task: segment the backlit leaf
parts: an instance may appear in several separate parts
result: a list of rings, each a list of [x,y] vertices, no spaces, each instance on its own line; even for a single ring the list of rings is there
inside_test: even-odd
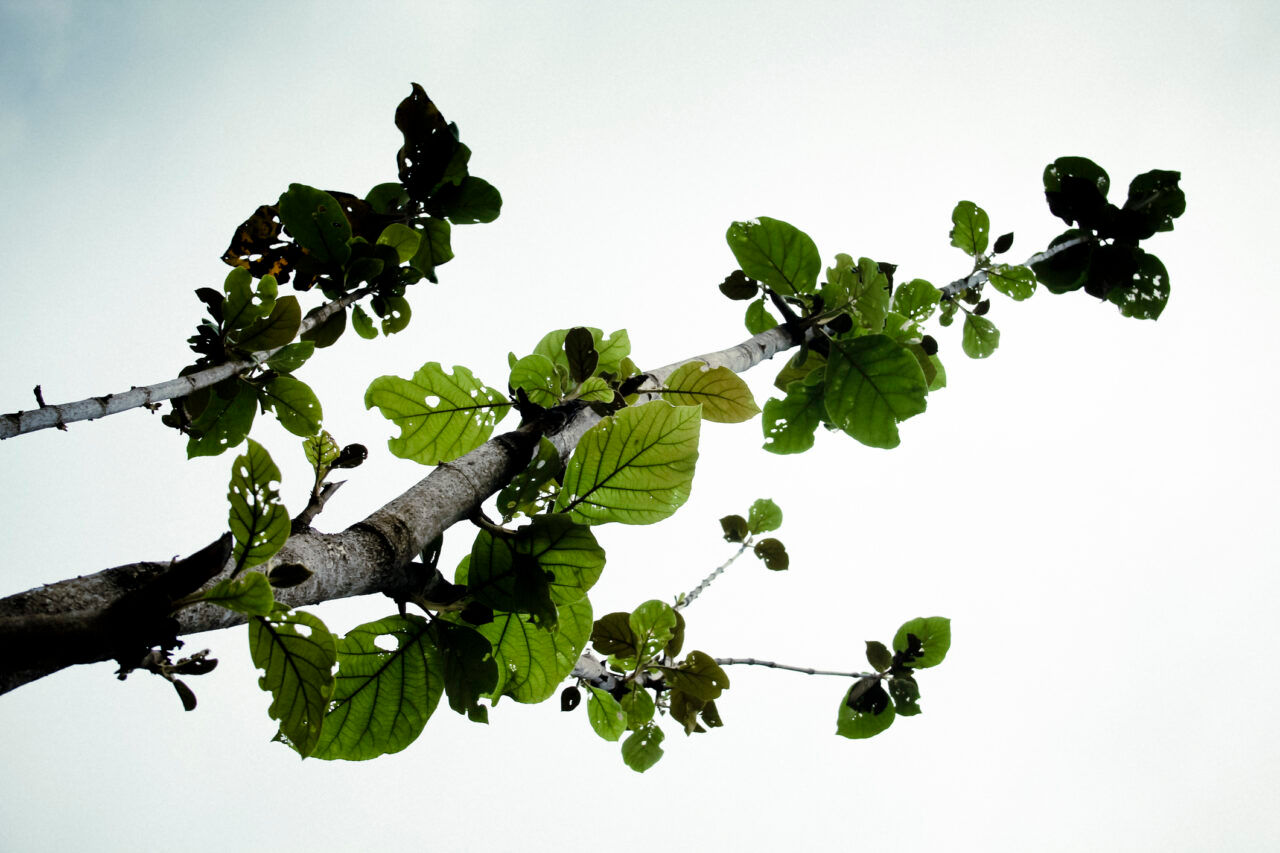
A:
[[[489,639],[500,678],[493,694],[509,695],[519,703],[537,703],[549,698],[573,669],[591,633],[592,626],[591,607],[588,599],[584,597],[577,602],[559,606],[557,626],[553,632],[534,626],[528,616],[509,613],[495,613],[493,621],[476,627],[476,631]]]
[[[250,650],[254,666],[265,671],[259,680],[260,687],[272,694],[273,700],[269,710],[270,716],[280,722],[280,736],[304,757],[312,753],[319,741],[324,720],[334,688],[332,669],[336,661],[337,641],[318,618],[303,611],[279,610],[267,616],[252,616],[249,620]]]
[[[786,397],[782,399],[772,398],[764,405],[762,423],[765,437],[764,448],[772,453],[787,454],[804,452],[813,446],[815,430],[825,416],[826,408],[823,384],[806,381],[794,381],[788,386]],[[819,380],[824,375],[824,371],[816,376]]]
[[[188,459],[200,456],[214,456],[243,442],[249,433],[258,408],[256,389],[236,376],[212,389],[205,407],[192,423],[187,448]]]
[[[847,340],[832,341],[825,377],[825,405],[830,419],[847,433],[869,447],[895,448],[900,442],[897,423],[925,411],[927,387],[922,370],[911,352],[885,335],[869,335]]]
[[[953,227],[950,233],[951,245],[958,247],[970,255],[975,257],[984,253],[988,245],[990,226],[989,217],[983,209],[969,201],[961,201],[955,207],[952,214]]]
[[[821,263],[817,247],[808,235],[788,223],[767,217],[760,217],[751,221],[731,223],[726,235],[726,239],[743,272],[749,277],[761,282],[780,295],[787,296],[814,292]]]
[[[660,745],[664,738],[663,731],[655,724],[651,723],[630,734],[622,744],[622,754],[624,762],[632,769],[642,773],[657,763],[664,753]]]
[[[249,615],[267,615],[271,613],[275,605],[274,595],[267,577],[260,572],[249,572],[239,577],[223,579],[199,596],[198,600]]]
[[[1005,264],[996,264],[988,272],[988,280],[993,287],[1000,292],[1018,301],[1025,300],[1034,294],[1036,283],[1035,275],[1030,268],[1023,266],[1013,266]]]
[[[994,353],[999,344],[1000,333],[996,326],[987,318],[970,313],[966,314],[962,337],[962,348],[969,357],[977,359],[985,358]]]
[[[292,376],[278,376],[264,385],[258,396],[265,409],[273,411],[283,427],[297,436],[306,437],[313,435],[319,430],[323,415],[320,403],[308,385]]]
[[[323,264],[344,265],[351,253],[349,242],[352,236],[351,226],[337,200],[327,192],[294,182],[278,201],[279,215],[284,227],[296,242]]]
[[[920,656],[906,663],[913,668],[926,668],[934,666],[942,662],[948,651],[951,643],[950,620],[945,617],[916,618],[903,624],[896,633],[893,642],[894,652],[903,652],[909,648],[909,637],[914,636],[920,641],[922,648]]]
[[[605,690],[592,686],[588,686],[587,708],[589,721],[592,728],[600,737],[608,741],[617,741],[627,729],[627,717],[618,700]]]
[[[230,504],[229,526],[234,539],[233,557],[238,571],[261,564],[270,558],[283,546],[289,535],[290,523],[287,511],[280,502],[278,488],[281,477],[279,470],[266,450],[254,440],[249,439],[246,453],[238,457],[233,464],[228,496]]]

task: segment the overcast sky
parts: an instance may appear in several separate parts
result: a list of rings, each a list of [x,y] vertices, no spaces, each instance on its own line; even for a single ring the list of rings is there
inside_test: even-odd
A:
[[[527,353],[546,330],[582,324],[630,331],[635,361],[650,368],[743,340],[740,309],[715,288],[735,264],[722,238],[730,221],[766,214],[806,229],[828,263],[837,252],[871,256],[940,285],[967,273],[966,256],[947,244],[952,205],[979,202],[1022,259],[1063,230],[1042,202],[1041,169],[1059,155],[1088,155],[1111,173],[1115,197],[1139,171],[1180,169],[1189,208],[1174,230],[1149,242],[1169,270],[1173,294],[1159,323],[1127,320],[1081,293],[992,306],[1002,347],[983,363],[962,356],[957,325],[938,334],[950,381],[888,452],[828,434],[800,458],[765,454],[758,424],[706,426],[692,499],[659,527],[598,529],[610,566],[591,596],[596,615],[687,590],[729,554],[715,519],[770,496],[782,507],[792,570],[777,575],[743,559],[688,610],[690,648],[831,669],[862,669],[862,646],[915,616],[951,616],[955,640],[946,663],[920,674],[923,713],[863,743],[833,735],[843,681],[734,666],[719,731],[687,739],[669,724],[665,759],[640,776],[575,713],[502,701],[482,728],[442,707],[405,752],[367,763],[304,762],[276,743],[242,628],[191,638],[223,663],[193,684],[201,706],[185,714],[168,685],[143,673],[118,683],[108,663],[64,672],[0,698],[0,850],[337,850],[411,843],[442,850],[710,849],[1271,850],[1280,846],[1276,582],[1275,226],[1279,12],[1268,2],[848,3],[376,3],[0,2],[0,228],[7,237],[0,333],[0,411],[32,407],[32,386],[59,402],[165,380],[188,362],[185,341],[203,310],[191,290],[223,281],[222,254],[236,225],[294,181],[359,193],[395,177],[395,106],[419,81],[473,148],[472,170],[501,189],[506,207],[494,225],[459,227],[439,286],[414,289],[412,326],[396,338],[343,342],[305,367],[335,437],[372,450],[317,525],[335,531],[357,521],[427,473],[385,450],[394,428],[360,401],[373,377],[410,374],[427,360],[468,366],[492,386],[505,383],[507,352]],[[0,445],[0,511],[7,520],[0,594],[124,563],[188,554],[225,530],[229,456],[186,462],[182,438],[138,410]],[[283,497],[296,512],[310,483],[296,439],[265,422],[255,432],[284,470]],[[313,608],[339,633],[395,609],[380,597]],[[446,537],[446,566],[469,550],[469,531]],[[748,377],[763,405],[776,365]]]

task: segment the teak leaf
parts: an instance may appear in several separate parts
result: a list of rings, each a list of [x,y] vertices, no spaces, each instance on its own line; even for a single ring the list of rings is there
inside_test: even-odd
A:
[[[378,407],[382,415],[400,427],[402,435],[389,439],[388,445],[394,455],[430,465],[453,460],[486,442],[497,423],[511,404],[502,394],[480,382],[464,367],[455,367],[452,375],[446,374],[438,362],[428,362],[408,380],[395,376],[382,376],[372,382],[365,395],[366,408]]]
[[[708,368],[705,364],[698,362],[689,362],[676,369],[665,382],[662,398],[675,405],[702,405],[702,415],[706,420],[723,423],[739,423],[750,419],[760,412],[748,386],[737,374],[725,367]]]
[[[851,436],[870,447],[895,448],[900,442],[897,423],[922,412],[926,409],[927,384],[918,362],[911,352],[885,335],[869,335],[832,342],[825,375],[825,400],[827,413],[831,420]]]
[[[303,611],[277,611],[269,615],[251,617],[249,623],[250,650],[254,665],[265,673],[259,680],[260,687],[274,696],[268,713],[280,722],[280,736],[303,757],[310,755],[319,741],[324,719],[334,688],[334,679],[331,672],[336,660],[336,640],[320,619]]]
[[[821,259],[816,246],[809,236],[789,223],[767,217],[760,217],[753,220],[732,223],[726,234],[728,245],[746,276],[759,281],[780,295],[789,296],[814,292],[821,265]]]
[[[289,535],[290,521],[287,513],[279,498],[278,487],[282,475],[266,450],[253,439],[249,439],[246,453],[238,457],[233,463],[228,495],[230,505],[229,524],[234,540],[233,555],[237,571],[264,563],[283,546]]]

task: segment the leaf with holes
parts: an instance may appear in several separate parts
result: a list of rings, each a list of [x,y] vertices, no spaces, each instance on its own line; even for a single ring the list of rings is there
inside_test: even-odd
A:
[[[824,388],[822,382],[826,370],[811,372],[803,381],[793,381],[787,387],[786,397],[782,399],[772,398],[764,405],[762,422],[765,438],[764,449],[777,454],[790,454],[804,452],[813,447],[816,428],[822,421],[826,413]]]
[[[364,760],[403,750],[418,737],[439,701],[444,685],[443,660],[431,636],[428,621],[420,616],[391,616],[353,628],[337,645],[337,671],[333,695],[313,757],[324,759]]]
[[[587,709],[589,722],[593,730],[602,738],[608,741],[617,741],[627,729],[627,717],[618,700],[605,690],[592,686],[588,686]]]
[[[696,650],[690,652],[678,668],[666,670],[672,686],[704,702],[711,701],[719,697],[723,691],[730,688],[729,677],[710,655]]]
[[[395,376],[382,376],[372,382],[365,395],[366,408],[378,407],[382,415],[400,427],[402,435],[389,439],[388,446],[394,455],[429,465],[456,459],[487,441],[495,426],[511,404],[498,391],[482,384],[466,367],[455,367],[453,375],[445,373],[438,362],[428,362],[408,380]]]
[[[319,741],[324,720],[334,688],[332,669],[336,661],[337,642],[321,620],[303,611],[278,610],[268,616],[252,616],[249,621],[250,650],[254,665],[266,673],[258,679],[260,687],[273,695],[273,701],[269,709],[270,717],[280,721],[280,738],[305,757],[310,755]]]
[[[695,406],[673,406],[660,400],[636,407],[629,407],[602,420],[581,438],[566,468],[556,508],[582,524],[596,524],[614,521],[629,524],[650,524],[671,516],[688,498],[695,467],[700,425],[700,408]]]
[[[913,658],[906,662],[911,668],[926,668],[935,666],[944,660],[951,643],[950,619],[945,617],[923,617],[908,621],[901,626],[896,633],[893,642],[893,649],[899,653],[911,651]],[[914,649],[910,637],[916,637],[920,646]]]
[[[675,405],[702,405],[702,415],[705,420],[723,423],[739,423],[750,419],[760,412],[748,386],[737,374],[725,367],[708,368],[703,362],[689,362],[676,369],[666,380],[662,398]]]
[[[278,487],[281,477],[279,470],[266,450],[254,440],[249,439],[246,453],[238,457],[233,464],[228,496],[230,504],[229,524],[234,540],[233,555],[237,571],[264,563],[283,546],[289,535],[290,521],[287,513],[279,498]]]
[[[352,231],[349,221],[336,199],[328,193],[305,185],[294,183],[280,198],[278,204],[279,215],[284,227],[300,246],[322,263],[344,264],[350,256]]]
[[[548,631],[535,626],[527,615],[495,612],[493,620],[474,629],[489,640],[498,669],[498,684],[491,695],[496,699],[500,695],[508,695],[520,703],[537,703],[553,696],[559,684],[569,675],[586,645],[592,629],[591,606],[585,597],[576,602],[559,606],[556,630]]]
[[[998,348],[1000,334],[998,328],[987,318],[970,313],[966,314],[962,337],[962,349],[969,357],[977,359],[989,357]]]
[[[961,201],[955,207],[952,214],[953,227],[950,233],[951,245],[960,248],[968,254],[975,257],[984,253],[988,245],[990,226],[988,214],[980,207],[969,201]]]
[[[750,508],[747,522],[749,530],[752,534],[772,531],[777,529],[781,526],[783,518],[782,511],[771,499],[757,499]]]
[[[630,355],[630,345],[629,336],[626,330],[618,330],[606,337],[600,329],[592,327],[576,327],[583,328],[591,334],[593,347],[596,353],[597,361],[593,371],[595,375],[607,373],[617,376],[622,374],[622,362]],[[566,353],[565,346],[570,329],[562,329],[553,331],[545,335],[534,348],[534,353],[545,357],[551,361],[558,372],[567,380],[572,373],[569,357]]]
[[[270,614],[274,610],[275,602],[272,587],[266,575],[259,572],[249,572],[237,578],[229,578],[219,581],[202,594],[196,600],[216,605],[239,613],[264,616]]]
[[[243,442],[249,433],[258,408],[256,389],[251,385],[235,376],[219,384],[207,392],[207,401],[203,409],[191,424],[187,450],[188,459],[200,456],[215,456]]]
[[[1036,286],[1036,278],[1034,272],[1028,267],[1003,264],[996,264],[988,272],[988,280],[994,288],[1003,294],[1019,301],[1029,298],[1034,294]]]
[[[259,393],[259,399],[264,409],[273,412],[283,427],[295,435],[306,438],[319,431],[323,415],[321,405],[311,388],[305,383],[291,376],[277,376],[263,386]]]
[[[658,762],[664,753],[660,745],[664,738],[664,732],[655,724],[651,723],[630,734],[622,744],[622,754],[624,762],[633,770],[642,773]]]
[[[885,335],[868,335],[848,340],[832,341],[825,376],[825,405],[830,419],[852,437],[869,446],[883,448],[896,447],[900,442],[897,423],[922,412],[926,409],[927,384],[919,364],[911,352]]]

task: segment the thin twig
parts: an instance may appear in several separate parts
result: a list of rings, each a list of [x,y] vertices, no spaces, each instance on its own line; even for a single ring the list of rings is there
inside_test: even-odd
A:
[[[688,593],[681,596],[674,609],[683,609],[695,599],[721,574],[737,559],[742,555],[750,544],[749,537],[732,556],[710,574],[694,589]]]
[[[855,672],[843,672],[819,670],[813,668],[792,666],[771,661],[759,660],[752,658],[716,658],[715,663],[721,666],[734,665],[754,665],[797,672],[810,675],[820,675],[853,678],[879,677],[879,673]]]
[[[66,423],[94,419],[140,407],[150,408],[160,401],[186,396],[200,389],[210,387],[227,378],[252,370],[266,361],[281,348],[254,353],[246,358],[229,361],[183,376],[148,386],[134,386],[128,391],[56,405],[43,405],[37,409],[0,415],[0,440],[52,427],[64,429]],[[299,335],[318,326],[337,312],[372,292],[372,288],[362,288],[324,305],[304,319],[299,328]]]
[[[979,270],[964,278],[952,282],[941,289],[943,300],[949,300],[988,281],[988,274],[986,270]],[[1090,236],[1085,236],[1072,239],[1030,257],[1021,265],[1029,267],[1033,264],[1040,263],[1072,248],[1089,243],[1094,239]]]

